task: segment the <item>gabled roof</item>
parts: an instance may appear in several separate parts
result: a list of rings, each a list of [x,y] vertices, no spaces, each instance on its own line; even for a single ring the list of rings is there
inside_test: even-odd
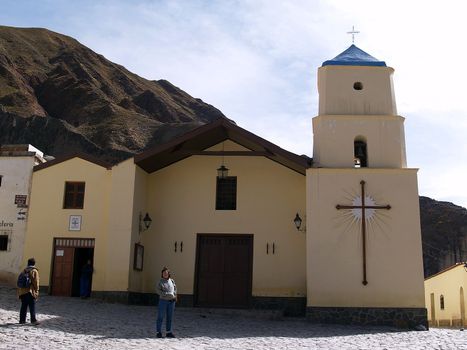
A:
[[[386,66],[386,63],[384,61],[380,61],[359,48],[352,44],[349,48],[334,58],[330,60],[323,62],[322,66],[333,65],[361,66]]]
[[[220,118],[210,123],[202,126],[164,144],[155,147],[135,156],[134,159],[135,163],[147,172],[152,173],[174,163],[193,155],[209,155],[220,156],[224,155],[249,156],[263,156],[293,170],[305,175],[305,170],[311,165],[312,159],[306,156],[300,156],[287,151],[268,141],[244,129],[239,127],[233,122],[226,118]],[[228,139],[250,150],[245,152],[239,151],[224,151],[226,152],[203,151],[210,147]]]
[[[95,164],[104,168],[109,169],[111,168],[111,164],[105,162],[85,153],[78,152],[76,153],[69,154],[67,155],[61,156],[50,161],[34,166],[33,171],[38,171],[49,167],[66,161],[75,158],[79,158]]]

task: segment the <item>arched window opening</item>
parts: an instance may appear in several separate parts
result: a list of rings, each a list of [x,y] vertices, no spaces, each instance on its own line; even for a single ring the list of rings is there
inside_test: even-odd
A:
[[[444,300],[444,296],[442,294],[440,297],[440,309],[443,310],[444,310],[445,306]]]
[[[355,168],[367,167],[368,166],[367,161],[367,146],[366,142],[359,140],[355,140],[354,143],[354,164]]]

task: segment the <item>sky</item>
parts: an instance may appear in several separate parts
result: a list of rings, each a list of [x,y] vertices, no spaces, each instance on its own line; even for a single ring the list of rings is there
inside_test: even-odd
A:
[[[467,5],[464,1],[374,0],[237,0],[159,0],[84,0],[76,1],[54,0],[1,0],[0,25],[20,27],[42,27],[70,36],[110,60],[147,79],[154,80],[165,79],[190,94],[216,107],[240,126],[294,153],[312,156],[312,118],[318,114],[317,70],[323,62],[336,56],[353,43],[349,32],[354,25],[359,34],[354,38],[357,46],[395,69],[394,82],[398,114],[404,117],[408,168],[419,168],[418,178],[420,195],[467,207],[467,72],[465,68],[467,23],[465,16]]]

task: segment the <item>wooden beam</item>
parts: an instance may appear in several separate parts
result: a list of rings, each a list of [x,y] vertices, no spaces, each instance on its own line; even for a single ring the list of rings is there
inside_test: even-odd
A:
[[[268,156],[273,156],[274,154],[269,152],[263,151],[181,151],[176,153],[182,155],[190,155],[213,156],[263,156],[267,157]]]

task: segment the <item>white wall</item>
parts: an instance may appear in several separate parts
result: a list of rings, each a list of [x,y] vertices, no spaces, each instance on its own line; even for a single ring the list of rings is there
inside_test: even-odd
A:
[[[21,268],[21,264],[23,257],[23,249],[26,230],[26,221],[28,212],[28,208],[18,208],[15,202],[15,195],[27,195],[27,200],[29,200],[32,171],[34,164],[34,156],[0,156],[0,176],[2,176],[2,180],[0,188],[0,235],[9,235],[8,251],[0,251],[0,281],[12,284],[16,283],[16,278]],[[25,214],[19,214],[20,212]]]

